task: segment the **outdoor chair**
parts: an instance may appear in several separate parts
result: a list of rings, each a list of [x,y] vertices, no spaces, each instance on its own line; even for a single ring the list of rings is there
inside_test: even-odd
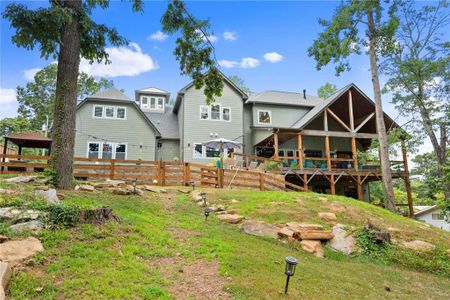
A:
[[[258,162],[254,161],[252,161],[247,168],[247,170],[256,170],[258,166]]]

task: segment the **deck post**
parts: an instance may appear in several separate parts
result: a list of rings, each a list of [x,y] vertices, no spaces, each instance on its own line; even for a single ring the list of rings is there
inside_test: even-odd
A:
[[[297,137],[298,155],[298,160],[299,168],[302,169],[303,169],[303,152],[302,141],[302,137],[301,133],[298,133]]]
[[[363,200],[363,195],[361,181],[361,176],[359,175],[357,175],[357,192],[358,200]]]
[[[406,146],[404,141],[401,142],[402,152],[403,162],[404,166],[405,176],[404,178],[407,195],[408,202],[409,214],[410,217],[413,217],[414,213],[413,208],[413,202],[412,197],[410,180],[409,175],[409,169],[407,157],[407,153]]]
[[[358,164],[357,155],[356,138],[354,137],[352,137],[351,144],[352,148],[352,152],[354,168],[355,171],[358,171]]]
[[[264,177],[264,173],[259,173],[259,183],[260,191],[264,191],[264,182],[265,178]]]
[[[325,144],[325,149],[326,159],[327,167],[328,171],[331,171],[331,158],[330,151],[329,136],[325,136],[324,138]]]
[[[332,195],[336,195],[335,186],[335,179],[334,174],[331,174],[330,177],[330,190]]]
[[[112,159],[110,161],[110,179],[112,180],[114,179],[115,167],[115,161],[116,160]]]
[[[308,189],[308,178],[307,174],[303,174],[304,189],[307,193]]]
[[[274,134],[273,132],[274,148],[274,159],[278,161],[278,134],[276,131]]]

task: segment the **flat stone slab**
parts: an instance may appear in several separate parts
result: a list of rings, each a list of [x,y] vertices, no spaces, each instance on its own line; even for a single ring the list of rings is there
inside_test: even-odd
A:
[[[268,237],[276,239],[278,235],[279,228],[271,224],[261,221],[255,221],[250,220],[243,222],[240,226],[240,228],[246,233],[252,235],[263,237]]]
[[[228,223],[232,224],[236,224],[240,222],[244,219],[244,217],[239,215],[233,214],[220,214],[222,215],[217,215],[217,218]]]
[[[288,237],[292,238],[295,232],[287,227],[282,227],[284,228],[279,229],[278,233],[277,233],[280,238],[290,238]]]
[[[294,237],[303,240],[328,240],[333,239],[334,235],[331,231],[311,230],[303,230],[305,231],[301,231],[294,234]]]
[[[21,221],[36,220],[39,216],[43,214],[42,212],[36,210],[26,209],[19,209],[15,207],[2,207],[4,208],[0,208],[0,220],[14,220],[19,222]]]
[[[334,238],[329,241],[328,244],[331,248],[337,251],[339,251],[349,255],[355,252],[356,248],[356,240],[352,235],[348,234],[347,229],[346,231],[346,226],[342,224],[338,224],[334,226],[332,231],[334,235]]]
[[[403,246],[409,249],[419,251],[431,251],[435,249],[435,245],[432,244],[424,241],[418,240],[412,240],[414,241],[404,242],[403,241]]]
[[[323,228],[323,226],[319,224],[312,224],[296,222],[289,222],[285,224],[289,229],[295,232],[295,231],[312,230],[322,230]]]
[[[44,251],[44,249],[40,241],[36,238],[32,237],[28,237],[27,239],[19,240],[13,240],[0,244],[0,261],[4,262],[8,262],[14,265],[19,263],[33,256],[38,252]]]
[[[160,191],[156,188],[152,186],[148,185],[144,185],[144,190],[154,193],[160,193]]]
[[[17,176],[19,177],[14,177],[6,179],[6,182],[9,183],[27,183],[33,181],[38,177],[36,176]]]
[[[321,218],[331,221],[336,221],[337,219],[336,215],[334,213],[326,212],[319,212],[318,215],[319,218]]]
[[[119,180],[109,180],[108,178],[108,180],[96,183],[95,182],[95,187],[98,188],[105,188],[116,187],[126,185],[125,181]]]
[[[203,192],[198,190],[193,190],[191,194],[193,201],[197,202],[202,201],[202,198],[200,194]]]
[[[10,266],[9,264],[4,262],[0,262],[0,299],[5,299],[5,292],[7,288],[12,275],[12,271]]]
[[[14,233],[19,233],[28,232],[37,233],[41,231],[44,227],[42,223],[40,221],[34,220],[32,221],[21,223],[15,224],[9,227],[10,231]]]
[[[83,184],[82,184],[78,186],[78,190],[83,191],[87,191],[91,192],[95,191],[95,187],[91,185]]]
[[[19,192],[14,190],[0,188],[0,194],[5,195],[15,195],[19,194]]]

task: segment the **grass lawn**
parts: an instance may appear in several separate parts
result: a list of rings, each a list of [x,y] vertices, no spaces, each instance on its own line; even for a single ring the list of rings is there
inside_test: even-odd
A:
[[[146,193],[144,197],[134,196],[119,196],[104,192],[67,192],[64,202],[86,207],[110,206],[121,219],[122,223],[109,223],[103,226],[81,225],[76,228],[42,232],[39,236],[46,250],[35,257],[33,264],[14,274],[8,293],[12,299],[176,299],[206,299],[215,297],[219,299],[380,299],[388,298],[407,299],[445,299],[450,293],[449,275],[415,271],[389,262],[372,261],[368,258],[354,258],[345,256],[326,249],[326,259],[321,259],[300,250],[294,245],[247,235],[239,230],[237,226],[220,222],[213,215],[205,222],[202,208],[191,201],[188,195],[178,193],[158,194]],[[311,193],[259,192],[251,191],[217,191],[207,199],[214,203],[226,203],[248,218],[269,221],[274,224],[288,221],[319,222],[313,215],[327,208],[332,199]],[[338,204],[348,207],[350,213],[336,212],[339,221],[345,224],[360,225],[369,217],[406,231],[398,233],[398,238],[417,237],[436,244],[444,248],[450,248],[449,234],[391,214],[380,209],[341,197],[333,197]],[[284,258],[287,254],[299,259],[296,275],[292,278],[288,295],[282,294],[285,282],[284,271]],[[234,198],[240,203],[230,204],[228,200]],[[384,291],[385,284],[391,288],[390,292]]]

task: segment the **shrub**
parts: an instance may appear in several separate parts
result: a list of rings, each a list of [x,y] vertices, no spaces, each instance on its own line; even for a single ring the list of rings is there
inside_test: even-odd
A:
[[[279,165],[275,162],[271,161],[266,164],[266,169],[269,170],[273,170],[277,169],[277,165]]]
[[[45,223],[49,225],[50,227],[54,228],[67,227],[71,227],[75,226],[78,222],[79,218],[79,207],[72,205],[49,205],[45,210],[47,213],[44,219]]]
[[[56,186],[58,182],[58,177],[56,171],[52,168],[46,168],[43,173],[43,175],[49,179],[49,183],[53,185],[54,186]]]

